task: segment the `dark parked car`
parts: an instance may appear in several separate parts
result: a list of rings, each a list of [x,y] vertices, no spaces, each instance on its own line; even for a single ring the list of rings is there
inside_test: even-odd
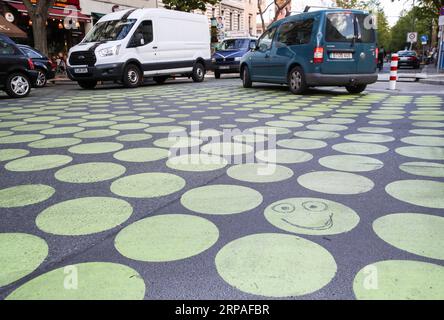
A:
[[[44,87],[49,79],[53,79],[55,76],[56,64],[52,61],[46,56],[42,53],[38,51],[38,50],[26,45],[17,45],[29,58],[31,58],[35,66],[35,69],[39,72],[38,77],[36,83],[36,87]]]
[[[35,85],[38,75],[38,71],[35,70],[34,64],[30,58],[26,56],[10,38],[4,35],[0,34],[0,88],[4,90],[10,97],[25,97],[30,93],[31,87]]]
[[[420,67],[420,60],[415,51],[404,50],[398,52],[399,59],[398,66],[400,67],[405,66],[409,66],[414,68],[415,69],[419,69]]]

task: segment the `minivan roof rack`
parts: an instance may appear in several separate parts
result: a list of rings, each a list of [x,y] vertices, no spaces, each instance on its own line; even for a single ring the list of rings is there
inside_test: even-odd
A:
[[[344,9],[340,7],[336,7],[320,6],[313,6],[307,5],[304,10],[303,12],[310,12],[308,11],[312,8],[329,9]]]

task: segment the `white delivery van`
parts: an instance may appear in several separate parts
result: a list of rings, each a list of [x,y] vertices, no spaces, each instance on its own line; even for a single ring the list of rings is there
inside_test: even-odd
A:
[[[188,76],[196,82],[203,82],[206,71],[211,66],[210,37],[209,23],[206,16],[164,9],[131,9],[112,13],[102,17],[79,44],[70,49],[68,57],[68,75],[71,80],[77,81],[82,88],[91,89],[95,87],[98,81],[114,81],[121,82],[127,87],[136,87],[143,82],[144,77],[150,77],[160,84],[164,82],[171,76]]]

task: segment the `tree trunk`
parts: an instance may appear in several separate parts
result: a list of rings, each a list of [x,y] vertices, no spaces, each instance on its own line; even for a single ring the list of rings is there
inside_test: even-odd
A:
[[[258,5],[259,13],[261,20],[262,28],[262,32],[265,32],[265,28],[266,29],[264,17],[263,18],[264,12],[262,10],[262,0],[258,0]]]
[[[47,36],[47,32],[46,25],[47,17],[36,13],[32,19],[32,24],[34,43],[34,47],[38,50],[42,52],[43,54],[48,55]]]

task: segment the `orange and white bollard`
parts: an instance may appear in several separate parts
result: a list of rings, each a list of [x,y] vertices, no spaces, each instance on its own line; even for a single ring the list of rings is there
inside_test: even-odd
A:
[[[391,90],[395,90],[396,88],[396,82],[398,78],[397,76],[398,64],[399,58],[398,54],[394,53],[396,54],[392,54],[391,59],[390,72],[390,76],[389,89]]]

